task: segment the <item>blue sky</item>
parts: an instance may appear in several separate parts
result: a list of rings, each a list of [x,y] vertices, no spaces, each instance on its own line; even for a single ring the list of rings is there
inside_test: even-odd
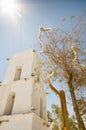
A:
[[[21,17],[17,15],[16,18],[15,22],[13,21],[12,20],[10,16],[4,14],[4,16],[0,11],[0,81],[3,81],[5,76],[6,71],[8,66],[8,62],[6,60],[7,57],[11,57],[16,53],[18,53],[27,50],[32,47],[34,46],[37,50],[39,54],[39,46],[40,48],[38,37],[39,31],[39,27],[50,27],[55,28],[59,26],[57,25],[61,26],[61,19],[65,17],[68,21],[71,15],[73,15],[77,16],[82,14],[84,9],[86,8],[86,0],[16,0],[16,4],[18,5],[18,10],[21,15],[22,15]],[[49,100],[48,103],[51,104],[51,100]],[[57,101],[56,97],[55,99],[55,103]]]

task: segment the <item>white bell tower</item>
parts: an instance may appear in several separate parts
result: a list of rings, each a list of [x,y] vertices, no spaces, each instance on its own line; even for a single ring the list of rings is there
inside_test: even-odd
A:
[[[46,101],[46,94],[43,88],[42,66],[42,64],[37,54],[34,49],[31,49],[31,50],[15,55],[14,56],[14,57],[10,59],[9,63],[9,67],[4,82],[0,88],[0,130],[50,130],[50,128],[48,124],[47,125],[47,120]]]

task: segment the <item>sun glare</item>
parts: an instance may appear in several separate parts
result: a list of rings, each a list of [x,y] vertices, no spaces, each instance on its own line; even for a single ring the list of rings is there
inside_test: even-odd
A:
[[[14,0],[2,0],[1,5],[1,9],[3,12],[4,13],[13,14],[15,12],[16,8],[16,4]]]
[[[0,7],[3,14],[4,12],[4,14],[12,16],[12,17],[16,15],[20,16],[21,15],[18,11],[18,6],[15,0],[2,0],[0,3]]]

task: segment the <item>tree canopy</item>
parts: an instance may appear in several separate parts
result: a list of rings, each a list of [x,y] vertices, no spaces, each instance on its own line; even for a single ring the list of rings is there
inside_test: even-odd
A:
[[[71,16],[71,20],[73,20],[74,18],[75,23],[73,27],[70,32],[61,28],[51,29],[53,28],[40,28],[40,34],[39,36],[42,53],[47,61],[48,68],[47,69],[47,75],[51,75],[52,78],[56,79],[58,78],[62,80],[62,81],[66,80],[65,81],[68,86],[68,89],[70,92],[71,97],[74,109],[78,123],[79,128],[80,130],[84,130],[85,128],[82,118],[82,114],[80,113],[84,112],[85,115],[85,113],[84,106],[82,110],[82,108],[80,108],[79,104],[81,101],[81,92],[80,94],[80,98],[77,98],[76,94],[78,94],[82,89],[86,88],[86,59],[85,36],[84,36],[86,32],[86,19],[85,15],[81,15],[76,18],[73,16]],[[85,97],[83,97],[83,104],[85,104]],[[84,91],[83,92],[84,94]]]
[[[62,125],[61,120],[62,114],[61,116],[62,112],[61,109],[58,105],[52,104],[51,109],[52,107],[52,111],[50,112],[48,111],[47,115],[48,113],[48,120],[51,124],[53,121],[53,130],[61,130],[62,129]],[[73,114],[70,118],[69,116],[69,120],[70,130],[78,130],[77,125],[77,123],[74,115]]]

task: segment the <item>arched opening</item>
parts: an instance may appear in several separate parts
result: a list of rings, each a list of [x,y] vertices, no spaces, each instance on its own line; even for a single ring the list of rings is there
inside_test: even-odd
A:
[[[40,117],[43,118],[43,100],[44,99],[40,98]]]
[[[13,92],[9,94],[6,105],[4,113],[4,115],[11,115],[12,112],[15,99],[15,93]]]
[[[22,69],[23,68],[17,68],[16,71],[14,79],[14,81],[20,80]]]

